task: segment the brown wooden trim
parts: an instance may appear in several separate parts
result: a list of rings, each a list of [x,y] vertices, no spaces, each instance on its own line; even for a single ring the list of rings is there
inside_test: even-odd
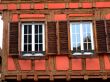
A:
[[[97,38],[96,25],[96,21],[94,17],[93,22],[93,33],[94,37],[93,35],[94,39],[94,47],[96,52],[98,52],[98,49]]]
[[[104,72],[105,70],[104,57],[103,55],[99,55],[99,60],[100,68],[100,72]]]
[[[46,55],[48,52],[48,34],[47,25],[47,21],[45,21],[45,45]]]
[[[21,50],[21,32],[22,34],[21,30],[22,26],[21,28],[21,22],[19,21],[18,25],[19,23],[18,28],[18,49],[19,55],[22,53],[20,52]]]
[[[57,42],[57,53],[60,54],[60,44],[59,31],[59,22],[57,20],[56,25],[56,30]]]
[[[4,20],[3,27],[3,48],[2,53],[3,51],[2,58],[2,72],[5,74],[7,71],[7,57],[9,53],[9,45],[8,47],[9,41],[8,43],[9,39],[9,34],[8,23],[9,19],[10,15],[9,17],[9,12],[5,12],[4,10],[3,15],[3,22]]]
[[[70,35],[70,21],[68,19],[68,14],[67,17],[67,24],[68,36],[68,50],[70,57],[71,55],[71,43],[70,38],[71,40]]]

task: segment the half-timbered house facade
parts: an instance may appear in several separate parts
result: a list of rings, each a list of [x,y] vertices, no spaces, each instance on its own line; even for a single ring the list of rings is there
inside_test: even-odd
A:
[[[1,81],[24,81],[28,82],[39,81],[71,81],[69,82],[75,81],[79,82],[84,81],[89,81],[93,82],[96,81],[110,81],[110,0],[0,0],[0,12],[2,16],[3,24],[3,41],[2,58]]]

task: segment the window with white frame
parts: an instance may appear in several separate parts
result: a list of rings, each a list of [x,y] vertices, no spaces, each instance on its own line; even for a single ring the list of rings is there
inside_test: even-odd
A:
[[[42,56],[45,54],[43,53],[45,50],[45,38],[44,34],[45,36],[44,29],[44,24],[42,23],[22,23],[22,36],[21,41],[22,45],[21,43],[21,49],[23,56]]]
[[[92,22],[71,22],[70,25],[70,31],[71,45],[72,54],[75,55],[88,55],[93,54],[94,48],[93,33],[93,31]]]

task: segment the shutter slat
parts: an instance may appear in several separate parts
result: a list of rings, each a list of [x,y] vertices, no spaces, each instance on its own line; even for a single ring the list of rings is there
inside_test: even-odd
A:
[[[9,34],[10,32],[9,37],[9,53],[12,55],[18,54],[18,23],[16,22],[12,22],[14,23],[10,23],[10,30]]]
[[[49,22],[47,23],[48,29],[47,27],[48,33],[48,53],[52,53],[56,54],[57,52],[57,43],[56,30],[56,22]]]
[[[105,22],[102,20],[98,20],[100,21],[96,21],[96,26],[97,38],[98,52],[99,53],[106,53],[107,51],[106,37],[105,28]]]
[[[68,33],[67,26],[67,22],[63,21],[59,22],[59,31],[60,35],[59,33],[60,43],[60,53],[63,54],[61,53],[66,54],[68,53]]]

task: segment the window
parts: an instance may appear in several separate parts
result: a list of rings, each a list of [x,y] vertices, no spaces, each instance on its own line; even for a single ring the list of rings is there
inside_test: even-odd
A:
[[[45,40],[44,33],[45,35],[44,30],[44,24],[42,23],[23,23],[22,26],[22,44],[21,48],[23,56],[43,56],[43,52],[45,51]]]
[[[94,49],[93,34],[92,22],[71,22],[70,25],[70,32],[71,42],[71,46],[72,54],[75,55],[84,55],[82,54],[87,55],[93,54]]]

